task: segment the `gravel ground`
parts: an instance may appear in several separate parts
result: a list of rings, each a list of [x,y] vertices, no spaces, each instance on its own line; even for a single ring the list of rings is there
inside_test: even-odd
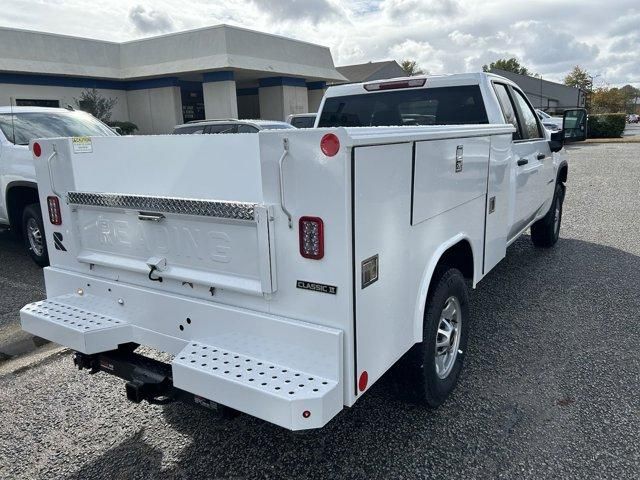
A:
[[[508,256],[472,293],[473,326],[465,369],[453,398],[435,412],[398,401],[387,376],[377,383],[353,408],[343,411],[323,430],[300,436],[244,415],[231,420],[215,420],[206,412],[180,404],[165,406],[134,405],[126,401],[122,381],[102,374],[91,376],[73,369],[68,351],[38,358],[14,360],[0,367],[0,477],[89,479],[240,478],[638,478],[640,467],[640,300],[637,289],[640,282],[640,145],[591,145],[570,148],[570,172],[561,239],[555,250],[535,250],[526,236],[509,248]],[[42,291],[40,276],[7,238],[0,236],[2,314],[8,315],[28,300],[40,298]]]

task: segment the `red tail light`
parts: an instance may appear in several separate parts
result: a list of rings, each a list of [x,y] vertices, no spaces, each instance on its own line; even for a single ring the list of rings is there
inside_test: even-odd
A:
[[[304,216],[299,219],[299,236],[300,254],[306,258],[318,260],[324,257],[324,233],[323,222],[321,218]]]
[[[36,157],[40,157],[42,152],[41,147],[39,143],[34,143],[33,146],[33,153]]]
[[[54,225],[61,225],[62,222],[60,206],[58,197],[54,196],[47,196],[47,202],[50,222]]]

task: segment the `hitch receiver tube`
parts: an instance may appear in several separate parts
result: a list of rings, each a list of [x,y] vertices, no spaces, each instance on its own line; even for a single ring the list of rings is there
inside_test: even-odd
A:
[[[90,355],[79,352],[75,352],[73,359],[74,364],[81,370],[86,369],[92,374],[99,372],[104,372],[120,378],[126,381],[125,388],[127,399],[135,403],[140,403],[144,400],[152,404],[158,404],[162,405],[177,401],[193,404],[213,412],[219,418],[230,418],[237,415],[238,411],[177,388],[173,384],[171,365],[144,356],[135,352],[136,344],[123,344],[116,350]]]

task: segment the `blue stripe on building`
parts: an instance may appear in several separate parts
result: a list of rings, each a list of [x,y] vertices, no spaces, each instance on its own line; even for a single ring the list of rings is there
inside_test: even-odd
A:
[[[234,71],[216,71],[214,72],[207,72],[203,73],[203,82],[205,83],[225,81],[234,81]]]
[[[306,83],[304,79],[300,78],[292,77],[278,76],[280,77],[269,77],[260,79],[259,82],[260,87],[284,86],[301,87],[306,87]]]
[[[177,77],[165,77],[141,80],[123,81],[90,78],[88,77],[72,77],[48,75],[14,74],[12,73],[0,73],[0,84],[11,84],[84,88],[108,89],[113,90],[132,90],[156,88],[175,86],[179,85]]]
[[[326,87],[326,82],[322,81],[318,81],[316,82],[307,82],[306,85],[308,90],[316,90],[325,89]]]

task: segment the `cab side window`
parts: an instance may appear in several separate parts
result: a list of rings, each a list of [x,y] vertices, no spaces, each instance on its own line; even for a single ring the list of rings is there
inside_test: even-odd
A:
[[[517,104],[521,114],[522,124],[523,128],[522,131],[523,138],[528,139],[538,139],[543,137],[542,133],[540,129],[537,117],[535,113],[521,92],[513,88],[514,99]]]
[[[215,125],[210,125],[205,128],[204,133],[207,134],[236,133],[237,131],[237,125],[233,124],[213,124]]]
[[[250,125],[246,124],[239,124],[237,127],[237,133],[254,133],[258,132],[258,129]]]
[[[513,135],[513,140],[518,140],[522,139],[521,130],[516,112],[509,95],[506,85],[502,84],[494,83],[494,88],[506,122],[512,124],[516,129]]]

